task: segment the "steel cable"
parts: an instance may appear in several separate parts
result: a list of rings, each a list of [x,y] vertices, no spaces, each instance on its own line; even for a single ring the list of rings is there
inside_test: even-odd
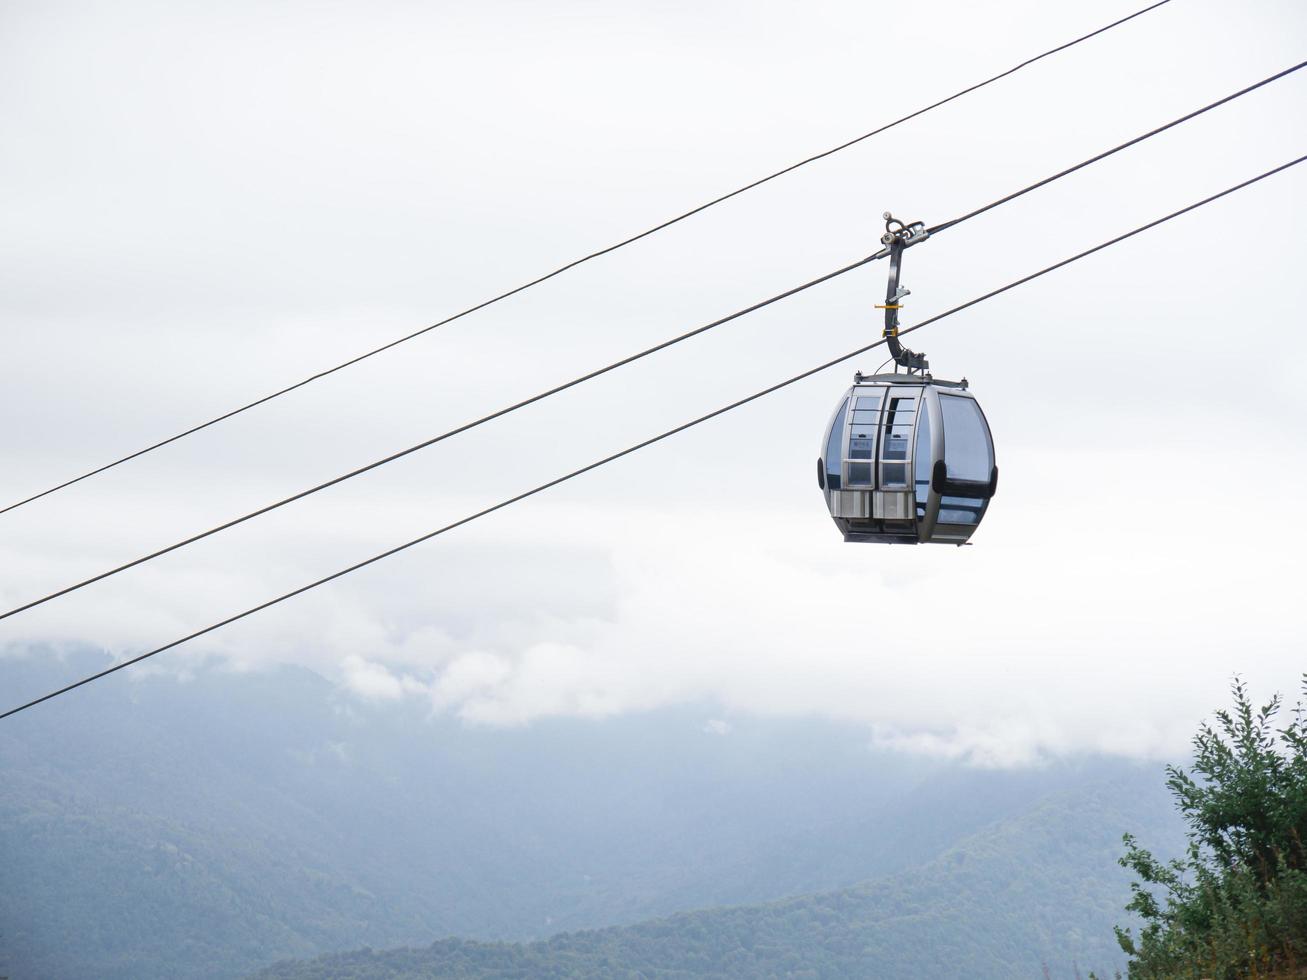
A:
[[[303,379],[108,463],[90,470],[0,509],[3,514],[62,490],[250,410],[420,336],[530,289],[581,265],[641,240],[717,205],[787,174],[869,139],[1015,73],[1043,59],[1072,47],[1167,4],[1171,0],[1161,0],[1131,14],[1024,61],[1011,68],[866,133],[756,180],[618,242],[560,266],[552,271],[445,318]]]
[[[883,338],[822,363],[699,417],[425,534],[196,631],[1,713],[0,720],[4,719],[221,628],[354,572],[606,465],[847,361],[884,344]],[[1028,275],[1022,277],[900,331],[901,335],[911,333],[1008,291],[1295,166],[1307,160],[1305,155],[1147,223]]]
[[[776,295],[565,382],[474,420],[279,500],[1,613],[0,621],[128,570],[390,463],[603,375],[854,270],[884,256],[882,251]],[[982,207],[930,229],[932,234],[948,229],[1123,150],[1307,66],[1307,62],[1303,62],[1185,115]]]

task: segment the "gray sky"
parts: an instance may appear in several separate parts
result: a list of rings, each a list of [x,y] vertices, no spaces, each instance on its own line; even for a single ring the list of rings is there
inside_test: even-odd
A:
[[[217,653],[239,667],[304,662],[371,698],[425,698],[476,723],[516,724],[552,714],[605,714],[703,700],[735,713],[812,714],[866,721],[882,741],[1003,765],[1085,748],[1148,756],[1177,753],[1238,670],[1260,691],[1291,690],[1304,663],[1296,581],[1307,532],[1295,512],[1307,465],[1302,429],[1302,209],[1303,167],[916,334],[939,377],[968,376],[994,427],[1003,485],[971,549],[844,546],[811,477],[821,428],[858,362],[152,662],[166,671]],[[962,3],[128,3],[8,3],[0,15],[0,306],[7,354],[0,362],[0,497],[14,500],[442,317],[752,179],[858,134],[1135,9],[1135,4]],[[1139,20],[629,248],[131,465],[0,518],[0,596],[6,608],[348,469],[863,256],[877,247],[881,210],[933,223],[949,218],[1302,60],[1307,19],[1299,4],[1177,0]],[[93,643],[125,656],[164,642],[871,340],[886,269],[878,264],[471,434],[0,626],[0,647]],[[914,249],[907,257],[907,325],[1305,152],[1307,77],[1294,76]]]

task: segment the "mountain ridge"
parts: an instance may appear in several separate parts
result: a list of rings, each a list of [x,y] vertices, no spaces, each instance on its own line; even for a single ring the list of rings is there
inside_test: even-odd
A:
[[[973,978],[1050,975],[1070,977],[1086,967],[1108,973],[1125,965],[1111,927],[1124,920],[1129,888],[1125,870],[1096,879],[1056,880],[1072,866],[1065,858],[1089,856],[1113,868],[1123,832],[1163,833],[1175,823],[1165,805],[1121,807],[1091,793],[1069,791],[1044,800],[1028,813],[1001,821],[949,848],[925,866],[832,892],[732,908],[689,911],[635,925],[567,933],[529,944],[481,943],[455,939],[440,940],[427,947],[379,951],[369,949],[276,965],[252,975],[250,980],[320,980],[327,977],[355,980],[416,980],[423,977],[480,980],[503,977],[597,978],[630,976],[643,978],[852,977],[885,980],[902,977]],[[1048,879],[1050,855],[1063,858]]]
[[[293,668],[250,675],[198,666],[190,682],[166,675],[115,678],[12,720],[0,737],[0,975],[138,980],[243,976],[272,962],[361,947],[417,946],[441,935],[488,941],[532,941],[569,931],[633,924],[693,909],[745,905],[826,892],[923,864],[974,831],[1027,810],[1052,792],[1091,785],[1108,796],[1161,792],[1161,771],[1116,760],[1073,760],[1024,771],[995,772],[871,749],[866,729],[818,721],[732,717],[727,735],[704,721],[725,716],[718,705],[599,721],[559,720],[511,730],[477,729],[402,702],[370,707],[308,671]],[[88,653],[65,661],[37,656],[4,660],[7,695],[42,689],[103,660]]]

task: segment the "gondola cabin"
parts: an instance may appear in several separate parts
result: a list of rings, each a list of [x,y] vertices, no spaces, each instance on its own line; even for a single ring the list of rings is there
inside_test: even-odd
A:
[[[979,525],[998,486],[993,440],[985,416],[966,382],[941,381],[922,374],[886,374],[864,377],[860,373],[837,407],[825,433],[818,462],[818,482],[834,522],[848,542],[965,544]]]

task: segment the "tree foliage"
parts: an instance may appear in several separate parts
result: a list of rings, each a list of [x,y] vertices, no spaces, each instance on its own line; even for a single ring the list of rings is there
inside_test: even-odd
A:
[[[1137,935],[1118,927],[1118,940],[1129,957],[1130,980],[1191,977],[1227,980],[1295,974],[1307,967],[1307,739],[1307,717],[1301,702],[1293,709],[1286,727],[1275,727],[1283,706],[1279,695],[1255,709],[1245,684],[1236,679],[1233,686],[1233,710],[1216,712],[1216,725],[1203,724],[1195,737],[1191,771],[1169,766],[1167,783],[1188,826],[1189,844],[1186,857],[1166,863],[1157,859],[1128,834],[1121,864],[1138,875],[1128,909],[1144,920]]]

